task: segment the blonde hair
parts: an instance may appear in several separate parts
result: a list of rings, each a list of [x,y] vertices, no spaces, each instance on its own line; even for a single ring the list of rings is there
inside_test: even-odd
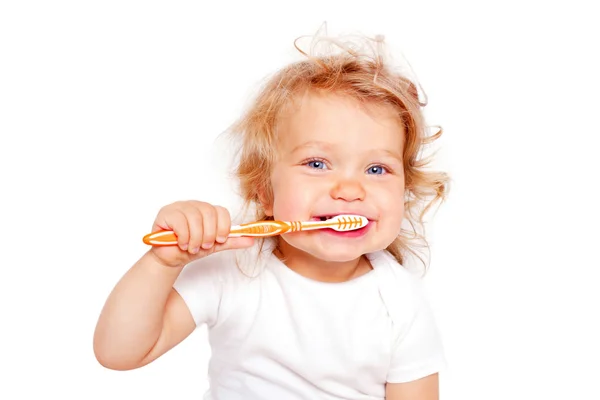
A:
[[[425,264],[416,250],[418,241],[422,241],[428,249],[424,234],[417,233],[417,227],[421,227],[424,233],[424,216],[434,203],[445,199],[449,178],[445,172],[425,171],[432,157],[422,158],[422,149],[439,138],[442,132],[441,128],[430,136],[421,110],[427,103],[420,99],[417,85],[403,74],[392,69],[384,60],[382,36],[372,39],[344,41],[325,37],[314,38],[311,54],[307,54],[297,46],[297,41],[293,43],[306,59],[288,65],[274,74],[266,83],[247,111],[232,127],[232,131],[240,140],[240,152],[234,175],[239,179],[240,193],[245,207],[254,206],[257,220],[269,219],[261,205],[261,200],[272,201],[270,181],[271,166],[275,158],[278,118],[295,97],[307,91],[317,91],[350,97],[366,105],[388,105],[395,109],[405,128],[403,156],[405,179],[405,199],[398,199],[405,202],[405,220],[409,223],[411,230],[402,228],[399,235],[386,249],[403,265],[407,251],[416,256]],[[329,46],[326,54],[316,54],[319,45],[324,43]],[[332,47],[342,51],[331,51]]]

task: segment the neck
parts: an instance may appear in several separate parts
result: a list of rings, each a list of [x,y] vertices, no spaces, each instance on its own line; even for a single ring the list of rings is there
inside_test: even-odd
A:
[[[315,257],[290,245],[284,240],[279,240],[279,243],[274,253],[288,268],[305,277],[317,281],[334,283],[339,282],[344,282],[356,278],[369,272],[372,268],[366,257],[362,256],[353,260],[341,262],[336,262],[326,261]]]

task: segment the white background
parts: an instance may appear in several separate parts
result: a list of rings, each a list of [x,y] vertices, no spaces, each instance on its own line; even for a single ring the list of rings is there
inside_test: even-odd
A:
[[[27,399],[58,395],[61,399],[199,399],[206,388],[209,350],[203,328],[155,363],[130,373],[105,370],[95,361],[92,349],[93,330],[103,302],[114,284],[146,248],[141,242],[159,208],[172,201],[193,198],[229,204],[219,157],[213,157],[213,142],[242,111],[261,79],[286,63],[300,58],[291,44],[297,36],[313,34],[325,20],[331,34],[350,33],[383,34],[394,49],[401,50],[411,63],[429,97],[428,121],[444,127],[437,164],[453,176],[450,196],[428,225],[432,255],[427,287],[445,342],[449,368],[441,377],[442,399],[491,399],[600,398],[598,384],[600,349],[598,274],[598,154],[599,30],[595,13],[581,1],[549,2],[312,1],[280,2],[120,1],[4,1],[0,7],[0,297],[0,382],[0,399]]]

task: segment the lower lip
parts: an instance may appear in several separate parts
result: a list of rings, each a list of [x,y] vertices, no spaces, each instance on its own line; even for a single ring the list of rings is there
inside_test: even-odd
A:
[[[354,238],[361,237],[365,235],[369,229],[371,225],[371,224],[370,220],[367,225],[364,227],[359,229],[348,231],[336,231],[332,229],[329,228],[320,230],[321,232],[329,234],[335,236],[347,238]]]

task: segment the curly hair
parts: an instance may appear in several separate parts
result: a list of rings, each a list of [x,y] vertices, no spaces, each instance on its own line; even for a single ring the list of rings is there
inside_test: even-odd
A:
[[[416,250],[418,241],[428,244],[423,234],[416,232],[419,226],[424,233],[424,216],[434,203],[445,199],[448,188],[449,178],[446,173],[426,170],[432,157],[422,157],[424,147],[438,139],[443,131],[439,127],[435,134],[429,135],[422,110],[428,101],[420,99],[417,84],[387,63],[384,56],[383,38],[377,35],[374,39],[348,40],[320,37],[313,40],[312,52],[307,53],[299,48],[296,40],[294,45],[307,59],[289,64],[270,77],[246,112],[232,127],[232,131],[240,140],[240,152],[234,175],[239,179],[240,194],[246,207],[254,206],[257,220],[268,220],[260,201],[261,192],[270,201],[272,196],[270,182],[271,166],[275,158],[278,119],[296,96],[311,91],[340,95],[355,99],[362,104],[376,104],[391,105],[405,128],[405,137],[403,149],[403,165],[405,177],[405,199],[397,199],[405,203],[405,218],[411,229],[402,228],[399,235],[386,249],[403,265],[407,251],[423,261]],[[317,46],[324,43],[329,46],[326,54],[318,54]]]

